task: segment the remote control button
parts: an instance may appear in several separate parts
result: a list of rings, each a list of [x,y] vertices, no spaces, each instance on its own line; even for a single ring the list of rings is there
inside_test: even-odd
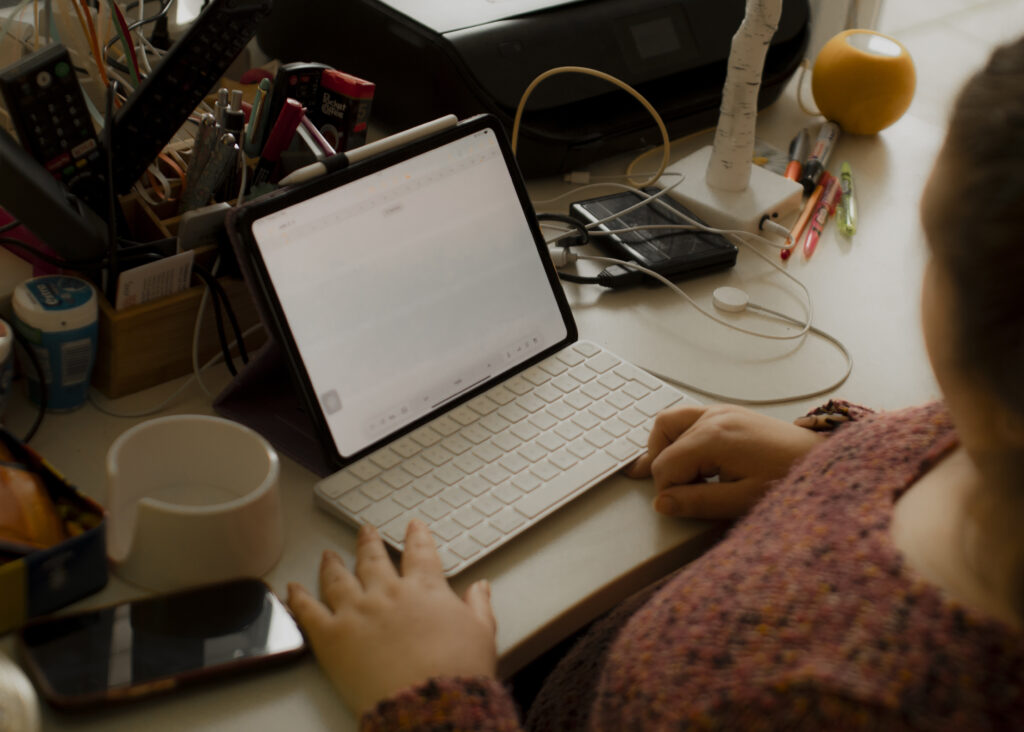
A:
[[[49,87],[52,82],[52,77],[48,71],[39,71],[36,76],[36,82],[39,87],[44,88]]]

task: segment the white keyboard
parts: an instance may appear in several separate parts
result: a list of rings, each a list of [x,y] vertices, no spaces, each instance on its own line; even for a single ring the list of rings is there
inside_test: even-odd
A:
[[[429,525],[435,537],[446,575],[457,574],[622,467],[645,450],[654,415],[668,407],[692,399],[613,354],[589,342],[578,342],[316,484],[314,497],[318,506],[357,526],[368,523],[376,526],[387,543],[401,550],[408,521],[417,517]]]

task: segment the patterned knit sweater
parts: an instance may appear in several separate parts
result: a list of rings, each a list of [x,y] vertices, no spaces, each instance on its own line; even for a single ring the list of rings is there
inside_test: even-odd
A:
[[[896,728],[938,730],[1024,729],[1024,637],[1003,624],[953,602],[907,567],[890,539],[889,528],[895,498],[957,443],[948,414],[941,404],[864,417],[844,425],[796,465],[717,546],[656,587],[629,600],[596,624],[556,668],[531,708],[527,724],[530,729],[648,730],[721,728],[763,730]],[[361,720],[365,730],[511,730],[520,728],[512,698],[499,683],[484,679],[435,679],[383,702]]]

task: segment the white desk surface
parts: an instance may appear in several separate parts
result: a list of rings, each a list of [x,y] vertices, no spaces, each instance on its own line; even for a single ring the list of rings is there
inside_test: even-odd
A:
[[[816,325],[843,340],[854,358],[854,373],[836,395],[880,408],[899,408],[938,396],[919,333],[918,293],[925,247],[917,214],[918,197],[942,138],[948,101],[967,73],[982,62],[994,43],[1014,36],[1008,16],[1024,31],[1024,13],[1016,0],[947,0],[943,3],[899,1],[884,7],[880,28],[901,38],[917,61],[919,86],[913,107],[901,121],[874,138],[842,138],[831,162],[850,161],[855,173],[861,216],[855,239],[843,241],[830,226],[811,261],[795,254],[786,267],[811,290]],[[454,580],[457,590],[484,576],[492,581],[502,673],[513,671],[554,641],[699,551],[714,536],[706,523],[661,518],[650,509],[651,484],[614,477]],[[707,321],[670,291],[645,289],[619,293],[566,285],[582,334],[643,365],[715,391],[742,397],[779,396],[830,383],[843,364],[832,347],[813,337],[802,343],[775,343],[740,335]],[[296,664],[98,714],[68,716],[44,708],[44,729],[160,730],[353,729],[357,726],[309,656]],[[284,557],[266,579],[282,595],[289,580],[315,587],[318,558],[325,547],[352,558],[355,532],[312,506],[313,475],[285,458],[281,477],[287,536]],[[113,419],[88,406],[68,415],[48,415],[33,444],[84,491],[102,501],[104,497],[104,452],[115,437],[137,420]],[[800,317],[800,299],[791,283],[745,250],[733,270],[684,285],[689,293],[706,304],[714,287],[726,284],[747,288],[753,300]],[[792,82],[782,98],[760,116],[758,136],[783,149],[799,127],[815,123],[799,111]],[[120,411],[140,410],[163,400],[177,385],[169,383],[114,403]],[[89,607],[142,594],[112,575],[108,588],[74,606]],[[167,413],[210,412],[208,400],[194,387]],[[788,420],[826,399],[822,397],[760,409]],[[31,409],[19,398],[9,407],[8,424],[16,431],[31,422]],[[534,181],[530,189],[540,199],[569,189],[559,181]],[[701,144],[694,137],[674,147],[674,157]],[[624,161],[609,161],[594,172],[621,172]],[[752,328],[763,325],[756,316],[742,316]],[[10,653],[10,635],[1,644]]]

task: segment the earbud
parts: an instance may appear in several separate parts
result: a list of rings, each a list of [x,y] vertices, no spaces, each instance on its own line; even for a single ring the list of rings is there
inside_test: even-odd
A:
[[[741,312],[745,310],[749,302],[749,296],[745,291],[732,287],[721,287],[713,290],[713,304],[717,309],[729,312]]]

